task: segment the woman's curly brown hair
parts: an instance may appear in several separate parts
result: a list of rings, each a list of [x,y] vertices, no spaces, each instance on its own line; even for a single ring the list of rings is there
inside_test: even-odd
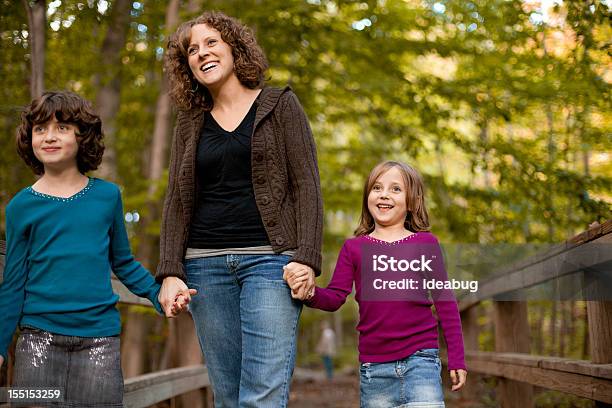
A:
[[[100,117],[94,111],[90,102],[74,93],[66,91],[45,92],[44,94],[31,102],[21,114],[21,123],[17,131],[16,140],[18,153],[35,174],[40,175],[44,174],[44,166],[35,156],[32,146],[32,130],[34,125],[48,122],[54,117],[60,122],[72,124],[76,127],[75,131],[79,147],[77,155],[77,163],[78,169],[82,174],[97,169],[101,162],[104,150],[102,124]]]
[[[208,89],[197,82],[192,73],[188,63],[188,49],[191,37],[191,29],[194,25],[203,24],[220,32],[222,38],[231,48],[234,61],[234,71],[239,81],[246,87],[250,89],[255,89],[263,87],[265,80],[265,72],[268,68],[268,64],[265,54],[258,44],[252,31],[236,19],[217,11],[208,11],[196,18],[182,24],[169,39],[165,56],[165,68],[169,81],[169,93],[176,106],[182,109],[190,109],[196,106],[202,106],[207,110],[212,109],[213,101]]]

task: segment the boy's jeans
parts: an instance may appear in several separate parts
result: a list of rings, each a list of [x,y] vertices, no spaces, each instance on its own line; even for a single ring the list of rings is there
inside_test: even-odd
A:
[[[190,306],[202,350],[205,357],[214,394],[215,406],[226,408],[242,407],[273,408],[286,407],[291,379],[295,362],[296,338],[297,326],[303,303],[292,299],[290,289],[282,277],[284,267],[290,260],[289,255],[225,255],[185,260],[185,266],[188,286],[197,290],[197,295],[193,297]]]
[[[405,359],[386,363],[361,363],[360,368],[360,388],[361,408],[388,408],[392,407],[429,408],[445,408],[440,374],[441,370],[441,364],[438,354],[438,349],[421,349]]]

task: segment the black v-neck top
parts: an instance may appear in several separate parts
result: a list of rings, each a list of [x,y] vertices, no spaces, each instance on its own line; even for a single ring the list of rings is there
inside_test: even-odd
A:
[[[251,171],[251,141],[257,106],[257,99],[235,131],[227,131],[218,124],[210,112],[205,113],[205,118],[196,152],[196,173],[198,189],[197,202],[190,227],[188,247],[217,249],[222,248],[237,248],[270,245],[254,196]]]

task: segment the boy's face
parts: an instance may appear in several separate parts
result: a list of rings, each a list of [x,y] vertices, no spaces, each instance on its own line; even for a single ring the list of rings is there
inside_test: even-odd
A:
[[[76,159],[79,147],[76,134],[76,127],[74,124],[58,122],[55,116],[45,123],[36,123],[32,128],[32,145],[33,151],[36,157],[45,167],[45,171],[50,168],[57,170],[62,170],[73,166],[77,168],[77,161]]]

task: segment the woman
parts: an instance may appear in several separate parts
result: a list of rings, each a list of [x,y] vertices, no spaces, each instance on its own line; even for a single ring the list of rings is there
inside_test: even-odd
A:
[[[251,31],[236,20],[218,12],[208,12],[179,27],[167,45],[166,68],[170,81],[170,94],[178,110],[161,232],[161,257],[156,277],[162,284],[161,303],[169,308],[177,297],[180,305],[189,301],[201,347],[205,356],[217,407],[284,407],[287,403],[289,386],[295,360],[296,332],[302,305],[298,299],[310,293],[314,285],[314,276],[321,272],[322,206],[315,145],[306,116],[291,88],[276,89],[263,86],[267,62]],[[283,279],[283,270],[307,271],[310,283],[293,294]],[[187,286],[197,289],[197,295],[190,297]]]

